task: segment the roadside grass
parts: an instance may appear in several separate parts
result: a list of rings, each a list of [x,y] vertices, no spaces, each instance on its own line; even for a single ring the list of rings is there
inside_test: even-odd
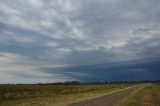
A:
[[[146,88],[144,86],[140,88],[132,94],[124,99],[125,100],[122,100],[120,104],[116,105],[119,106],[139,106],[141,98],[142,98],[143,92],[144,92]]]
[[[157,84],[153,85],[153,91],[156,95],[156,98],[158,106],[160,106],[160,84]]]
[[[67,94],[56,95],[48,97],[34,98],[21,99],[15,100],[1,100],[0,102],[0,106],[66,106],[68,104],[81,101],[84,100],[93,98],[101,95],[104,94],[114,91],[122,89],[121,87],[112,88],[108,89],[98,90],[86,92],[79,93]]]
[[[126,98],[127,99],[121,100],[123,101],[119,104],[117,105],[120,106],[141,106],[142,105],[142,101],[144,100],[142,100],[145,94],[145,93],[149,92],[153,92],[155,95],[156,100],[154,101],[156,105],[156,106],[160,106],[160,84],[154,84],[150,87],[152,88],[147,88],[147,85],[146,85],[141,88],[140,88],[135,92]]]

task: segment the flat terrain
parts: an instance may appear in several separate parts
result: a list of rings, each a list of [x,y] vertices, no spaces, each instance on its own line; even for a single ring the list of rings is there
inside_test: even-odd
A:
[[[146,84],[143,88],[142,88],[137,91],[133,94],[128,97],[128,98],[123,101],[120,106],[160,106],[160,84],[153,84],[149,87],[148,88]]]
[[[135,91],[139,88],[141,87],[139,86],[136,86],[126,89],[116,92],[115,92],[108,94],[105,95],[100,97],[88,100],[83,101],[81,102],[68,105],[69,106],[112,106],[119,102],[124,98]]]
[[[122,90],[122,84],[89,84],[85,85],[1,85],[0,88],[0,106],[65,106],[70,104],[73,103],[101,96],[105,94],[119,90]],[[124,84],[124,87],[126,88],[136,85],[134,84]]]
[[[0,106],[114,106],[112,105],[121,106],[160,106],[160,84],[153,84],[152,83],[150,87],[147,87],[147,84],[140,85],[132,84],[124,84],[124,88],[122,88],[122,84],[111,84],[113,85],[105,84],[96,85],[63,85],[59,86],[59,85],[55,86],[41,85],[6,85],[2,85],[0,91],[0,97],[1,95],[0,102]]]

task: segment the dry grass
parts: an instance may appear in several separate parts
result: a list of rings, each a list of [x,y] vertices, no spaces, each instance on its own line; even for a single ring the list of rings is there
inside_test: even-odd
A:
[[[131,95],[120,104],[120,106],[160,106],[160,86],[159,84],[155,84],[153,85],[149,88],[148,89],[147,84],[145,87],[141,88],[137,91]]]
[[[32,99],[28,99],[14,100],[4,100],[0,102],[0,106],[66,106],[68,104],[84,100],[96,97],[101,95],[107,93],[118,90],[119,89],[121,88],[110,88],[112,89],[99,90],[88,92],[81,93],[69,94],[58,95],[50,97],[45,97]]]

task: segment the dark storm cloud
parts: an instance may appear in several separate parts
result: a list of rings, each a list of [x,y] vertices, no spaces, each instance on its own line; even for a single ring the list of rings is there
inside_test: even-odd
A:
[[[159,79],[159,77],[160,71],[159,73],[160,66],[160,62],[158,61],[143,62],[147,60],[141,60],[138,64],[137,61],[131,61],[126,63],[124,62],[119,63],[103,64],[90,65],[78,67],[59,68],[49,68],[43,69],[48,73],[56,73],[63,76],[66,75],[76,79],[80,81],[112,81],[117,80],[115,81],[122,80],[131,80],[129,81],[136,80],[155,80]]]
[[[147,67],[141,63],[146,64],[144,61],[142,63],[138,60],[143,60],[147,61],[151,65],[155,63],[155,67],[158,67],[157,62],[160,57],[160,18],[160,11],[159,0],[93,0],[41,0],[15,0],[14,2],[11,0],[1,0],[0,3],[0,64],[1,69],[0,70],[1,76],[6,75],[6,80],[9,75],[18,79],[14,81],[19,80],[17,76],[35,76],[37,72],[42,74],[37,78],[43,77],[42,78],[49,76],[47,81],[58,81],[77,79],[80,80],[82,76],[89,76],[88,80],[92,76],[98,79],[103,79],[107,78],[115,80],[117,79],[112,74],[116,72],[123,73],[122,70],[126,70],[124,74],[129,78],[129,73],[143,72],[151,78],[157,73],[156,69],[145,68]],[[61,78],[55,76],[59,76],[54,70],[57,66],[66,70],[59,70]],[[129,65],[123,65],[117,69],[117,64],[110,64],[108,63],[121,63],[129,63]],[[106,67],[102,68],[100,64],[107,64],[112,66],[112,71]],[[54,67],[51,71],[52,75],[48,75],[47,67]],[[85,71],[86,65],[90,65],[94,68],[89,67]],[[133,66],[131,61],[135,61],[137,64]],[[139,62],[143,67],[137,67]],[[79,67],[77,68],[68,68],[65,67]],[[100,66],[95,66],[92,64],[97,64]],[[31,79],[36,83],[36,79]],[[95,76],[98,72],[99,76]],[[49,77],[54,77],[53,80]],[[24,83],[27,80],[23,79]],[[12,71],[15,73],[8,73]],[[129,67],[133,67],[130,70]],[[37,80],[38,81],[44,81],[42,80]]]

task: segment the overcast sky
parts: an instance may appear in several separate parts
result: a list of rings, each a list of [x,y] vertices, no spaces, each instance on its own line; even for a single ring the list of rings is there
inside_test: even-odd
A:
[[[160,0],[0,0],[0,83],[27,83],[50,82],[77,80],[80,81],[94,81],[117,80],[141,80],[150,79],[152,80],[159,79],[158,75],[160,75]]]

